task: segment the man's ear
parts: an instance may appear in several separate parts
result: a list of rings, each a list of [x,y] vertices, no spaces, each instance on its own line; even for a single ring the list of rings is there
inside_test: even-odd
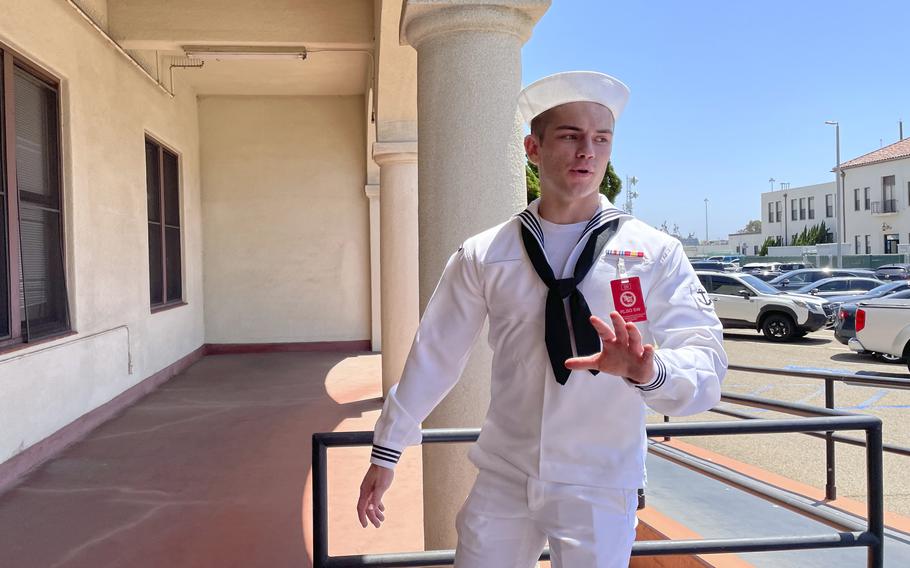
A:
[[[524,147],[529,161],[535,165],[539,165],[539,151],[540,143],[536,136],[532,134],[528,134],[524,139]]]

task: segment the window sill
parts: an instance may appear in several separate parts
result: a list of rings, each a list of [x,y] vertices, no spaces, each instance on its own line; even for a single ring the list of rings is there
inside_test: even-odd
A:
[[[26,350],[32,347],[49,343],[57,340],[76,335],[79,333],[70,329],[53,335],[40,338],[33,341],[27,342],[14,343],[0,346],[0,356],[19,351]]]
[[[153,314],[174,309],[177,308],[188,305],[188,303],[184,301],[175,302],[154,306],[151,307],[151,313]]]

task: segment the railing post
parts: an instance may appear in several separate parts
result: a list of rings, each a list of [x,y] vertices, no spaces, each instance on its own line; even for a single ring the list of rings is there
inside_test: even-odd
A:
[[[665,423],[669,423],[670,421],[670,417],[666,415],[664,415],[663,418],[663,422]],[[666,442],[670,441],[672,439],[668,436],[664,436],[663,440]]]
[[[867,486],[868,496],[867,506],[868,530],[878,541],[868,549],[868,567],[873,568],[883,568],[884,544],[883,464],[882,426],[880,422],[876,426],[866,429]]]
[[[833,432],[829,431],[825,433],[826,455],[826,485],[825,489],[826,499],[830,501],[836,499],[836,469],[835,442],[833,436]],[[825,379],[825,405],[827,409],[833,410],[835,406],[834,395],[834,379]]]
[[[313,522],[312,532],[313,544],[313,568],[324,568],[328,562],[327,491],[327,472],[326,447],[323,443],[319,433],[312,436],[312,460],[311,464],[312,484]]]

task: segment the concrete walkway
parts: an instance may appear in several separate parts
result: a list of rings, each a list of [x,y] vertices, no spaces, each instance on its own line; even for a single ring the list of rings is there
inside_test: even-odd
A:
[[[371,430],[380,409],[379,355],[367,354],[311,353],[277,353],[257,355],[218,355],[205,358],[28,476],[25,481],[0,497],[0,567],[20,568],[305,567],[312,565],[307,551],[310,528],[310,437],[314,431]],[[330,450],[330,555],[422,549],[422,500],[412,497],[421,493],[419,451],[407,452],[387,501],[389,518],[398,520],[378,530],[361,528],[355,518],[355,497],[369,454],[369,448]]]

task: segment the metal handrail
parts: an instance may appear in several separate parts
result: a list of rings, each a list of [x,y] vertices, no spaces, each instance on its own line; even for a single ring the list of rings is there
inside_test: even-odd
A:
[[[902,378],[858,375],[833,371],[788,369],[734,364],[729,364],[728,370],[780,376],[825,380],[825,409],[835,410],[835,382],[848,383],[853,386],[893,388],[910,390],[910,378]],[[831,431],[824,434],[826,455],[825,460],[826,473],[825,500],[833,500],[837,499],[836,474],[836,458],[835,443],[844,443],[861,446],[862,441],[842,436],[835,436]],[[883,451],[903,456],[910,456],[910,448],[888,444],[883,446]],[[731,415],[719,409],[713,409],[712,412]],[[664,423],[669,423],[669,417],[664,415]],[[741,396],[724,393],[725,397]],[[772,401],[779,405],[781,401]],[[664,441],[670,441],[665,436]]]
[[[632,556],[726,553],[849,547],[868,547],[868,566],[878,568],[883,567],[884,537],[883,476],[882,465],[882,422],[878,417],[837,413],[832,415],[787,419],[768,419],[727,422],[698,422],[646,425],[647,436],[693,436],[812,432],[831,432],[847,430],[864,430],[866,435],[867,509],[867,525],[863,530],[794,537],[790,536],[746,538],[635,542],[632,548]],[[314,433],[312,449],[313,487],[313,568],[329,568],[375,566],[391,567],[406,566],[445,566],[454,564],[454,550],[407,553],[329,557],[328,552],[327,464],[327,447],[366,446],[372,443],[373,432]],[[423,443],[476,442],[480,429],[423,429]],[[752,490],[770,497],[773,490],[757,485]],[[540,559],[549,560],[549,553],[546,549]]]

